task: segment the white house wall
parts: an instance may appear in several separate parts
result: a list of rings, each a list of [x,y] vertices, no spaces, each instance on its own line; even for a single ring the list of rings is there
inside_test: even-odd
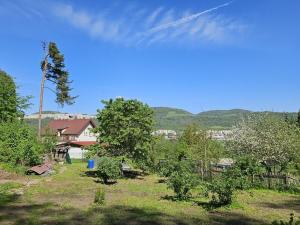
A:
[[[71,147],[68,152],[70,156],[71,159],[80,159],[84,158],[85,151],[86,152],[88,151],[83,149],[82,149],[79,147]]]
[[[91,132],[91,129],[93,129],[92,125],[90,123],[85,130],[76,138],[76,141],[96,141],[97,138],[96,138],[95,134]]]

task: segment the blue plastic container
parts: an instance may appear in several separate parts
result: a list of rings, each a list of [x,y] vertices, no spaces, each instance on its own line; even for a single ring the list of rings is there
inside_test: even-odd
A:
[[[88,160],[88,169],[93,169],[94,167],[94,160]]]

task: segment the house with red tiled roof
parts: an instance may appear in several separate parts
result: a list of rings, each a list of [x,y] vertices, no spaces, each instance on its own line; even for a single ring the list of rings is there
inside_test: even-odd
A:
[[[84,148],[90,145],[95,144],[97,139],[96,135],[91,130],[96,127],[95,123],[90,119],[59,119],[57,120],[53,120],[49,122],[48,127],[51,133],[53,133],[58,136],[59,144],[65,143],[71,146],[69,153],[72,158],[82,158],[84,152],[85,152]]]

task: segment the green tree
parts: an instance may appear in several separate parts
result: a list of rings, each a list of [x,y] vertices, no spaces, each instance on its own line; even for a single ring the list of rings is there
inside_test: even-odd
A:
[[[15,81],[14,83],[13,78],[3,71],[0,70],[0,118],[0,122],[9,122],[13,120],[17,117],[17,97]]]
[[[57,47],[56,43],[50,42],[49,44],[43,43],[44,53],[45,51],[45,56],[41,64],[41,68],[43,73],[41,82],[40,95],[39,118],[39,137],[41,134],[41,118],[43,106],[43,100],[45,84],[45,81],[48,81],[55,85],[56,90],[54,91],[56,95],[56,102],[63,107],[65,103],[69,105],[74,104],[74,102],[76,97],[72,97],[70,94],[71,89],[70,86],[71,81],[69,81],[69,74],[67,70],[65,70],[64,55],[60,53],[59,49]]]
[[[19,96],[17,92],[17,87],[12,77],[5,72],[0,70],[0,88],[1,86],[0,93],[0,122],[11,122],[17,118],[23,118],[24,114],[24,110],[28,108],[31,104],[29,102],[31,96],[23,97]]]
[[[98,135],[98,140],[100,144],[106,144],[109,153],[114,156],[126,156],[135,160],[138,163],[147,162],[152,141],[152,137],[151,133],[153,124],[153,112],[149,106],[136,100],[125,100],[122,98],[118,98],[114,100],[102,101],[105,106],[103,110],[98,110],[97,118],[99,122],[98,126],[94,130]]]
[[[197,126],[193,124],[188,126],[187,126],[183,133],[182,138],[181,136],[180,141],[186,144],[188,150],[189,158],[196,160],[201,163],[201,172],[202,178],[204,177],[204,173],[208,170],[208,167],[211,162],[215,162],[220,158],[223,153],[223,145],[220,143],[214,140],[212,140],[207,131],[201,129]]]

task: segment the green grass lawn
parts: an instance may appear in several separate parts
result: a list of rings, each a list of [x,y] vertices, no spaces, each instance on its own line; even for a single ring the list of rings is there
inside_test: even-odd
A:
[[[95,178],[86,174],[86,164],[79,162],[59,168],[57,173],[52,176],[33,179],[40,181],[28,187],[14,184],[0,184],[0,224],[90,224],[152,224],[156,225],[171,224],[210,224],[217,225],[221,224],[234,225],[253,224],[258,225],[267,224],[276,219],[287,219],[292,211],[299,216],[300,212],[300,196],[296,195],[266,190],[255,190],[237,193],[233,204],[229,207],[224,207],[209,211],[192,202],[174,202],[164,197],[173,195],[172,191],[168,189],[165,183],[160,182],[160,178],[154,175],[139,177],[132,179],[120,179],[116,184],[104,185]],[[100,186],[104,186],[106,194],[106,204],[102,206],[94,206],[93,203],[96,189]],[[24,195],[11,194],[10,189],[23,188]]]

